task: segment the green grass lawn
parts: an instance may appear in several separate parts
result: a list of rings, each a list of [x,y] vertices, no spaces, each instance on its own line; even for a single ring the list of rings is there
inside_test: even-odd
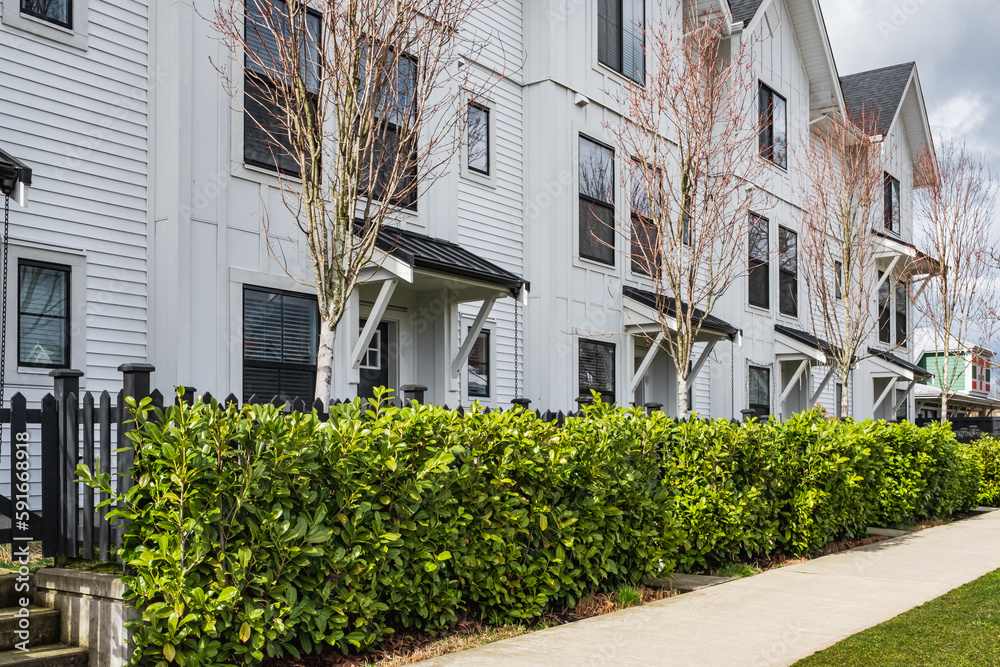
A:
[[[855,635],[796,664],[803,667],[838,666],[890,667],[897,666],[1000,667],[1000,570],[999,570],[882,624]]]

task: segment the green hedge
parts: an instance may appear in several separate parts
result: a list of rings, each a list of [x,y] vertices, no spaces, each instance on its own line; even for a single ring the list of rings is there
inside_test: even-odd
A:
[[[1000,506],[1000,439],[992,436],[986,436],[969,446],[970,450],[980,463],[982,477],[978,501],[980,505],[992,507]]]
[[[170,408],[154,417],[146,401],[137,412],[135,480],[118,515],[129,520],[122,555],[131,570],[125,584],[143,619],[135,625],[137,656],[149,664],[207,665],[256,662],[266,655],[297,655],[330,643],[347,651],[375,644],[393,628],[435,631],[469,615],[495,623],[524,622],[559,604],[573,604],[594,589],[638,584],[645,575],[767,555],[812,553],[836,537],[862,534],[867,526],[945,515],[977,503],[981,459],[957,446],[948,428],[829,420],[814,410],[782,423],[735,425],[725,421],[684,423],[598,403],[560,427],[521,410],[457,413],[431,406],[401,408],[341,405],[326,423],[309,414],[282,415],[274,406],[224,407],[214,403]],[[110,492],[110,481],[80,467],[81,478]]]

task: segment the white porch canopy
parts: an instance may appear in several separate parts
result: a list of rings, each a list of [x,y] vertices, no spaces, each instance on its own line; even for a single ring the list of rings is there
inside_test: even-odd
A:
[[[872,356],[869,361],[874,368],[870,375],[870,379],[888,379],[887,385],[880,395],[875,397],[875,401],[872,406],[872,411],[874,415],[890,396],[898,383],[903,382],[908,383],[907,388],[901,398],[895,402],[890,414],[895,414],[912,393],[917,382],[931,378],[932,374],[914,364],[891,353],[873,348],[869,348],[869,352]]]
[[[776,324],[774,341],[775,349],[775,357],[778,362],[800,362],[795,371],[787,378],[781,378],[781,390],[778,401],[779,411],[784,417],[784,405],[796,385],[802,381],[803,377],[809,377],[813,366],[827,366],[828,370],[818,388],[809,395],[807,407],[815,405],[835,375],[836,369],[829,355],[832,348],[827,342],[803,331]]]

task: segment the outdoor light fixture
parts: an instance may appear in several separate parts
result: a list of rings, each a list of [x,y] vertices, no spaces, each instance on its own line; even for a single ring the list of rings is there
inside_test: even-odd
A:
[[[25,207],[27,203],[27,192],[32,180],[32,169],[0,148],[0,191],[5,195],[14,199],[21,207]]]

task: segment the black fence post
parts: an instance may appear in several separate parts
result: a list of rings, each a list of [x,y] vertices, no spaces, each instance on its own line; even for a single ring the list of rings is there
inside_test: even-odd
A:
[[[424,404],[424,393],[428,390],[427,386],[412,384],[408,384],[400,387],[403,392],[404,401],[404,405],[408,405],[411,400],[415,400],[418,404]]]
[[[54,380],[54,393],[56,400],[58,413],[59,447],[59,461],[57,467],[59,474],[57,489],[51,491],[57,494],[59,510],[57,515],[59,527],[58,551],[56,558],[56,565],[64,565],[67,560],[76,557],[78,501],[76,491],[75,470],[79,454],[78,412],[79,379],[84,375],[82,371],[71,369],[55,369],[49,373]]]
[[[124,400],[131,396],[138,403],[142,399],[150,396],[151,383],[150,376],[155,369],[153,365],[145,363],[121,364],[118,369],[123,375],[123,400],[120,406],[120,425],[121,433],[120,440],[124,449],[118,453],[118,484],[119,494],[124,495],[132,486],[131,470],[134,460],[134,450],[125,436],[136,427],[129,416],[127,406]]]
[[[59,516],[60,509],[59,482],[59,472],[60,432],[57,403],[53,395],[49,394],[42,399],[40,420],[42,447],[41,457],[42,465],[42,557],[55,558],[59,555],[59,537],[60,533]]]

